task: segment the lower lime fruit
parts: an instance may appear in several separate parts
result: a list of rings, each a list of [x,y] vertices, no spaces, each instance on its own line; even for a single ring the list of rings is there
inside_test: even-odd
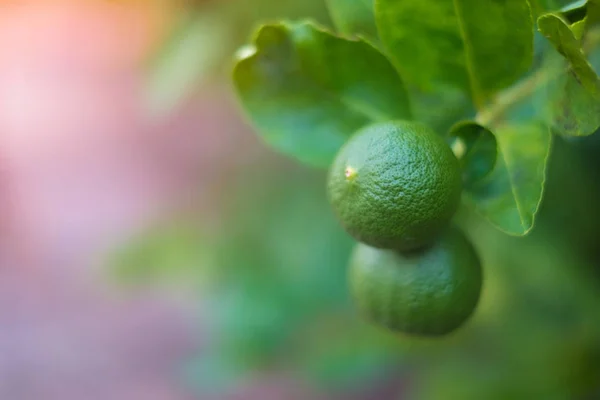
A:
[[[422,250],[408,253],[401,253],[397,251],[377,249],[363,244],[358,244],[351,259],[349,272],[350,290],[359,312],[369,320],[390,330],[420,336],[438,336],[448,334],[462,325],[472,314],[479,300],[482,284],[482,272],[479,259],[471,243],[457,228],[450,227],[432,246]]]
[[[445,141],[425,125],[406,121],[394,121],[371,125],[357,132],[341,149],[333,163],[328,176],[328,196],[335,212],[345,229],[358,240],[375,247],[410,250],[425,246],[433,242],[439,233],[447,227],[459,204],[462,190],[462,178],[458,161]]]

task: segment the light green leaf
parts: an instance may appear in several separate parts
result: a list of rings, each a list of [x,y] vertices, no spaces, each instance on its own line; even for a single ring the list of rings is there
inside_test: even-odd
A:
[[[543,124],[535,122],[504,125],[495,131],[498,148],[498,155],[494,170],[486,177],[465,190],[464,197],[465,201],[475,206],[477,210],[501,230],[514,235],[523,235],[528,233],[533,226],[535,215],[541,202],[546,175],[546,166],[551,144],[551,135],[547,127]]]
[[[570,27],[575,37],[579,40],[581,40],[584,34],[587,20],[586,18],[585,18],[581,20],[573,23]]]
[[[390,53],[397,67],[406,81],[421,88],[433,90],[440,84],[449,84],[470,92],[476,104],[481,107],[495,92],[514,83],[531,65],[533,54],[533,23],[530,9],[527,0],[450,0],[376,0],[375,7],[376,20],[382,42]]]
[[[397,119],[410,119],[411,115],[408,98],[403,84],[389,61],[371,45],[362,40],[347,40],[333,35],[309,22],[287,23],[260,26],[254,37],[252,45],[242,49],[233,73],[234,83],[241,103],[261,135],[271,146],[308,164],[327,168],[337,151],[350,135],[360,128],[373,122]]]
[[[549,40],[559,53],[565,57],[569,62],[573,72],[583,87],[592,94],[599,94],[599,84],[597,75],[588,61],[581,47],[581,43],[569,26],[567,21],[560,15],[551,13],[541,16],[538,20],[538,28],[543,35]]]
[[[347,35],[355,35],[360,34],[373,39],[378,37],[375,21],[374,12],[374,0],[327,0],[327,4],[333,21],[340,32]]]
[[[449,133],[452,149],[460,162],[463,173],[463,179],[466,189],[486,176],[493,170],[496,163],[497,155],[497,146],[496,139],[492,132],[486,128],[472,121],[462,121],[453,126]]]

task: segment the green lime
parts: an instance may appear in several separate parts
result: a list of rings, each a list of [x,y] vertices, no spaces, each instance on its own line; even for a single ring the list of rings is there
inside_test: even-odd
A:
[[[340,150],[330,170],[328,181],[328,192],[330,201],[344,228],[358,240],[375,247],[410,250],[429,245],[447,225],[458,207],[462,190],[461,173],[458,161],[445,141],[421,123],[397,121],[371,125],[357,132]]]
[[[352,256],[349,273],[350,289],[359,312],[368,319],[391,330],[422,336],[437,336],[449,333],[463,324],[473,312],[478,302],[482,284],[482,273],[479,259],[471,243],[458,229],[451,227],[430,247],[421,250],[403,254],[397,251],[377,249],[363,244],[358,244]]]

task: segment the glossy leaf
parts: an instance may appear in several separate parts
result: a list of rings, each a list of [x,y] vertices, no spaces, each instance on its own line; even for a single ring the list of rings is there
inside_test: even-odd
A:
[[[567,21],[561,16],[557,14],[545,14],[538,19],[538,27],[541,33],[549,40],[559,53],[565,57],[569,62],[572,70],[583,87],[589,92],[593,94],[599,93],[599,88],[598,77],[587,59],[581,47],[581,43],[569,26]]]
[[[352,133],[369,123],[394,119],[411,119],[409,103],[404,86],[390,62],[371,45],[362,40],[348,40],[335,36],[308,22],[265,25],[258,29],[251,46],[242,49],[239,60],[234,68],[233,79],[241,103],[261,135],[271,146],[308,164],[320,167],[327,167],[339,148]]]
[[[376,38],[378,37],[374,14],[374,0],[327,0],[327,4],[333,21],[340,32],[347,35],[364,35],[370,38]]]
[[[449,134],[451,145],[456,155],[459,159],[463,173],[463,179],[466,187],[469,187],[489,174],[494,168],[497,156],[497,146],[496,139],[492,132],[486,128],[472,121],[463,121],[452,127]]]
[[[533,25],[531,11],[526,0],[456,0],[452,1],[430,0],[376,0],[375,13],[381,40],[388,50],[405,79],[421,88],[433,90],[440,84],[449,84],[470,92],[477,105],[481,106],[496,92],[515,82],[531,65],[533,54]]]
[[[465,190],[464,197],[467,202],[474,205],[476,209],[496,226],[509,234],[518,235],[523,235],[529,232],[533,226],[535,215],[541,202],[546,175],[546,166],[551,144],[551,136],[547,127],[540,123],[533,122],[526,124],[504,125],[495,131],[498,144],[498,155],[494,170],[484,178]]]

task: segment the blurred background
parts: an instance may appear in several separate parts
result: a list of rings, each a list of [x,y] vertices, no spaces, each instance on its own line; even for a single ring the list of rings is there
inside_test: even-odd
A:
[[[509,238],[466,210],[456,220],[467,230],[483,259],[485,282],[481,304],[468,326],[442,341],[417,340],[390,334],[361,322],[350,305],[344,269],[353,243],[338,226],[325,199],[324,172],[308,169],[267,149],[242,119],[229,82],[232,56],[260,19],[309,17],[330,25],[323,0],[130,0],[3,1],[0,7],[0,399],[12,400],[363,399],[473,400],[486,399],[600,399],[600,137],[573,140],[555,139],[546,193],[536,228],[528,238]]]

